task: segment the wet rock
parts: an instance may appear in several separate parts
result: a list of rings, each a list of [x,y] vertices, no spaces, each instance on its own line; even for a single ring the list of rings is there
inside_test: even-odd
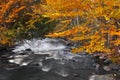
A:
[[[113,62],[111,60],[107,59],[104,61],[104,65],[109,65]]]
[[[29,48],[27,49],[24,50],[26,51],[33,51]]]
[[[96,71],[102,71],[100,70],[108,71],[112,71],[112,69],[110,65],[111,63],[112,65],[112,61],[107,58],[107,56],[106,56],[102,53],[97,53],[99,54],[94,54],[93,57],[94,60],[96,64],[95,63],[96,69],[95,67]]]
[[[75,73],[72,75],[75,77],[79,77],[79,74]]]
[[[107,74],[103,75],[94,75],[90,76],[89,80],[116,80],[115,76],[113,75],[115,74]]]
[[[111,71],[113,69],[109,66],[103,66],[103,69],[106,71]]]

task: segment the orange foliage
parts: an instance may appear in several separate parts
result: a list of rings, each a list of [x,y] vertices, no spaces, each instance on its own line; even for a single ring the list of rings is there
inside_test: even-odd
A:
[[[0,44],[6,45],[4,44],[10,44],[9,38],[7,38],[4,34],[4,33],[6,30],[6,28],[0,28]]]
[[[67,24],[68,28],[67,30],[66,28],[62,31],[55,33],[50,33],[47,35],[45,36],[50,37],[65,37],[73,41],[76,41],[83,42],[83,45],[80,47],[76,48],[71,51],[75,52],[79,52],[84,51],[91,53],[98,51],[110,53],[111,49],[111,45],[120,45],[119,39],[120,35],[120,30],[119,32],[120,26],[120,22],[119,24],[120,16],[120,0],[46,0],[47,4],[43,6],[46,11],[44,15],[51,17],[51,19],[57,19],[63,21],[67,18],[70,20],[69,24],[76,23],[78,24],[73,25],[72,28],[69,28],[70,27],[72,26],[68,25]],[[85,19],[84,23],[80,23],[79,18]],[[87,40],[87,45],[82,41]],[[117,39],[113,37],[117,35]],[[77,19],[75,20],[72,22],[72,19]],[[59,27],[58,30],[59,31]]]
[[[51,33],[45,36],[50,37],[60,37],[71,36],[76,34],[81,31],[84,31],[85,29],[85,27],[79,26],[80,27],[76,26],[77,27],[74,27],[71,29],[57,33]]]
[[[26,10],[26,13],[28,8],[30,9],[30,6],[28,6],[28,3],[32,1],[30,0],[26,1],[28,0],[0,0],[0,44],[10,44],[10,37],[13,38],[10,36],[14,36],[12,30],[10,32],[9,28],[11,28],[12,29],[15,23],[18,22],[18,21],[21,16],[22,13],[24,16],[25,12],[24,14],[25,11],[23,10]]]
[[[6,22],[14,22],[14,20],[13,19],[19,16],[16,16],[20,13],[19,12],[23,10],[24,8],[25,10],[25,6],[24,5],[20,6],[15,5],[19,3],[23,4],[25,3],[21,3],[23,2],[19,0],[15,1],[17,0],[12,0],[8,1],[6,0],[2,2],[1,1],[0,10],[0,24],[4,24]]]

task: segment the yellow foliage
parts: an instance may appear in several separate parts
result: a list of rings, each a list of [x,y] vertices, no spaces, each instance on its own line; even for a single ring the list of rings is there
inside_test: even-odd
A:
[[[112,35],[116,35],[120,36],[120,31],[118,32],[119,31],[114,32],[112,30],[110,34]]]
[[[26,4],[25,1],[21,0],[5,0],[1,2],[0,5],[0,24],[5,23],[3,22],[11,23],[9,22],[14,22],[16,18],[20,17],[17,15],[26,8],[26,6],[28,7],[28,5],[27,6]],[[18,4],[20,5],[17,5]]]
[[[117,46],[119,46],[120,44],[120,39],[117,39],[117,40],[110,42]]]
[[[115,45],[119,46],[120,42],[119,38],[120,34],[120,30],[118,30],[120,25],[119,21],[120,17],[120,0],[45,0],[41,0],[44,1],[44,4],[40,5],[39,4],[34,6],[32,6],[34,14],[32,14],[32,16],[35,16],[35,14],[42,14],[43,17],[50,17],[52,21],[53,20],[57,20],[61,22],[56,26],[57,28],[52,32],[44,36],[49,37],[54,37],[52,38],[61,37],[65,37],[70,40],[75,41],[83,42],[83,46],[81,46],[72,50],[74,52],[78,52],[85,51],[91,53],[93,53],[97,51],[106,52],[110,52],[111,45]],[[18,17],[18,13],[26,8],[24,1],[20,0],[14,1],[16,0],[11,0],[6,3],[5,2],[0,5],[0,24],[6,22],[10,22],[14,21],[14,19]],[[4,29],[0,27],[0,31],[2,32],[0,35],[0,43],[4,43],[2,44],[8,43],[9,39],[7,38],[5,38],[5,36],[3,33]],[[21,1],[22,5],[20,7],[14,8],[11,6],[17,2]],[[29,23],[32,25],[33,25],[35,20],[31,20],[27,23]],[[113,40],[112,39],[113,36],[117,36],[117,39]],[[28,26],[28,29],[34,28],[34,26]],[[8,31],[8,35],[12,35],[13,33]],[[31,2],[33,0],[27,0]],[[7,14],[8,11],[10,11],[11,12]],[[19,32],[19,27],[17,31]],[[11,11],[9,10],[10,8],[11,10]],[[24,29],[23,27],[22,31]],[[86,42],[86,43],[84,42],[85,40]]]
[[[72,27],[74,28],[61,32],[55,33],[51,33],[45,36],[48,37],[63,37],[73,35],[78,33],[78,32],[83,30],[85,28],[83,27]]]
[[[84,36],[79,36],[71,38],[68,38],[72,41],[78,41],[90,39],[90,36],[86,36],[82,35]]]
[[[73,53],[82,52],[86,50],[82,47],[78,47],[80,48],[75,48],[71,50]]]
[[[14,37],[14,30],[12,29],[15,23],[18,22],[19,19],[18,18],[22,16],[20,16],[21,14],[20,13],[25,9],[27,9],[25,8],[29,6],[27,4],[26,6],[26,1],[22,0],[3,0],[1,1],[0,2],[0,44],[9,44],[13,42],[11,41],[10,43],[10,39]]]
[[[88,44],[83,43],[83,46],[76,48],[71,51],[75,52],[79,52],[84,51],[91,53],[93,53],[97,51],[105,52],[110,53],[111,51],[110,47],[107,47],[111,45],[111,44],[118,45],[119,45],[120,41],[119,38],[116,40],[112,41],[112,37],[115,36],[113,35],[120,36],[120,32],[117,27],[116,24],[119,25],[120,13],[120,0],[84,0],[85,1],[81,0],[46,0],[47,2],[46,6],[45,4],[44,6],[46,10],[46,14],[50,16],[48,17],[51,17],[51,19],[60,19],[64,24],[64,19],[68,17],[70,18],[70,21],[73,17],[73,19],[79,16],[80,17],[82,17],[87,20],[81,25],[82,24],[77,24],[77,28],[76,25],[71,28],[67,30],[66,31],[66,26],[63,28],[62,29],[63,31],[60,30],[60,32],[54,33],[55,32],[51,33],[45,36],[50,37],[66,37],[70,40],[75,41],[82,41],[86,40],[89,42],[85,42]],[[70,22],[68,21],[69,24],[71,24],[71,21]]]
[[[6,32],[6,28],[0,28],[0,44],[6,45],[4,44],[10,44],[9,38],[5,36],[4,32]]]

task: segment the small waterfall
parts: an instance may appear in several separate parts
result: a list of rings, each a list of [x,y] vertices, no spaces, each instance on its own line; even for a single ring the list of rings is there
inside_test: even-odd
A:
[[[40,71],[47,72],[52,72],[60,76],[65,77],[69,76],[72,72],[73,74],[74,69],[79,69],[79,68],[83,69],[91,66],[90,61],[88,56],[76,54],[72,54],[70,51],[70,50],[63,39],[52,39],[46,38],[44,39],[36,39],[28,40],[24,40],[24,42],[15,47],[13,51],[16,54],[11,55],[10,58],[12,58],[8,61],[11,63],[12,63],[16,64],[20,66],[37,66],[42,70]],[[86,58],[87,56],[88,58],[88,59]],[[82,64],[85,63],[87,64]]]
[[[17,52],[16,53],[27,49],[31,49],[34,53],[38,53],[41,52],[40,54],[42,54],[42,51],[44,52],[48,51],[57,50],[65,49],[66,47],[64,44],[64,40],[60,39],[62,40],[57,39],[59,40],[55,39],[52,39],[47,38],[43,39],[36,39],[28,40],[24,40],[24,42],[17,46],[15,48],[13,51],[13,52]]]
[[[40,39],[24,40],[23,42],[17,43],[18,47],[17,45],[13,50],[12,55],[11,53],[8,57],[9,63],[10,66],[4,67],[4,69],[6,73],[4,76],[6,76],[6,74],[8,74],[7,76],[11,76],[10,79],[13,80],[18,80],[16,79],[23,80],[62,80],[109,80],[115,80],[113,75],[115,74],[109,72],[111,68],[108,66],[98,67],[100,68],[96,69],[96,66],[99,65],[94,59],[96,58],[95,54],[94,56],[84,53],[74,54],[70,52],[70,46],[66,45],[66,41],[62,39],[54,39],[46,38],[44,39]],[[119,67],[115,67],[112,69],[119,69]],[[0,72],[3,74],[3,69],[2,68]],[[120,70],[116,71],[119,72],[119,71]],[[17,76],[19,77],[14,77]],[[109,63],[109,60],[108,61]]]

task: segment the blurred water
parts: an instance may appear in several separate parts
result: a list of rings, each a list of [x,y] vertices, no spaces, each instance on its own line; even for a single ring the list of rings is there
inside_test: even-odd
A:
[[[14,52],[18,52],[26,49],[30,49],[36,53],[38,53],[42,51],[46,51],[55,50],[65,49],[66,46],[63,44],[65,42],[62,40],[57,39],[59,40],[55,39],[52,39],[46,38],[44,39],[36,39],[28,40],[24,40],[23,43],[22,43],[15,47],[16,48],[12,51]]]
[[[12,58],[8,61],[13,64],[17,64],[17,67],[11,68],[0,68],[0,80],[89,80],[90,76],[91,76],[96,73],[95,71],[94,60],[90,57],[92,56],[84,53],[76,54],[72,54],[69,49],[66,45],[63,39],[51,39],[47,38],[42,40],[41,39],[25,40],[25,41],[14,48],[13,52],[15,52],[15,54],[11,55],[10,58]],[[30,50],[25,50],[28,49]]]
[[[64,40],[60,39],[51,39],[47,38],[42,40],[41,39],[25,40],[25,41],[14,48],[13,52],[17,53],[15,54],[10,56],[10,58],[14,58],[8,61],[12,63],[19,64],[21,66],[22,66],[34,63],[42,63],[43,60],[51,59],[60,60],[64,59],[68,60],[74,58],[72,57],[79,56],[71,53],[69,48],[66,45]],[[24,50],[29,49],[33,51],[26,51]]]

